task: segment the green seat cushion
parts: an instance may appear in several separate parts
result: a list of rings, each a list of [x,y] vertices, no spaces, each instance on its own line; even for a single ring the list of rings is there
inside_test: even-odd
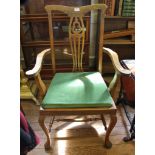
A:
[[[72,72],[70,73],[56,73],[53,79],[50,84],[47,92],[43,100],[42,105],[43,108],[75,108],[86,107],[84,108],[93,107],[111,107],[113,101],[105,83],[100,73],[98,72]]]

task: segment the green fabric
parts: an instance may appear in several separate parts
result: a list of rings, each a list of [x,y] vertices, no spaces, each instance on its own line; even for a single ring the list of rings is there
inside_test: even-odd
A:
[[[108,93],[107,87],[100,73],[98,72],[73,72],[71,73],[56,73],[49,87],[45,97],[43,100],[42,105],[43,108],[71,108],[90,107],[108,107],[112,106],[112,99],[109,92]]]

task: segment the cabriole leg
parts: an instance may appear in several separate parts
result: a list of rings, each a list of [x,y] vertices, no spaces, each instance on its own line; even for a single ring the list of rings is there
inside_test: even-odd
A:
[[[106,132],[105,138],[105,142],[104,146],[107,148],[111,148],[112,146],[112,144],[109,139],[109,136],[117,121],[117,119],[116,114],[111,114],[110,117],[110,123],[108,128]]]
[[[47,140],[44,146],[45,146],[46,151],[47,150],[51,149],[51,139],[49,131],[46,126],[45,123],[45,116],[44,115],[40,115],[39,118],[39,123],[45,134],[47,138]]]

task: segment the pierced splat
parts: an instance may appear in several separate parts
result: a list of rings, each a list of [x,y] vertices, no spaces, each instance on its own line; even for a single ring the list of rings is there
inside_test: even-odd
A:
[[[84,52],[83,53],[84,49],[85,32],[85,28],[82,17],[79,17],[75,16],[77,17],[72,17],[70,18],[69,31],[69,39],[72,53],[73,65],[73,71],[83,71],[82,65],[82,61]]]
[[[100,10],[100,25],[101,25],[99,30],[100,32],[99,43],[98,62],[98,68],[99,72],[102,72],[102,64],[103,42],[104,22],[104,17],[105,11],[107,7],[105,4],[96,4],[92,5],[77,7],[73,7],[58,5],[47,5],[45,8],[48,14],[49,28],[50,40],[51,50],[52,68],[54,73],[56,72],[55,65],[56,67],[55,58],[54,41],[53,32],[52,21],[52,17],[51,12],[54,11],[59,11],[64,13],[68,15],[69,18],[70,16],[69,31],[69,40],[72,54],[68,53],[66,54],[71,55],[72,55],[73,63],[73,71],[83,71],[82,63],[83,59],[84,50],[85,34],[86,29],[84,25],[83,18],[86,14],[93,10]]]

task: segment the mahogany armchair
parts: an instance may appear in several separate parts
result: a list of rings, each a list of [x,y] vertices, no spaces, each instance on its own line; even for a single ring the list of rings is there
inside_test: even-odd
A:
[[[120,65],[117,53],[108,48],[103,48],[104,24],[104,17],[105,11],[107,7],[105,4],[96,4],[92,5],[78,7],[73,7],[57,5],[49,5],[45,6],[45,10],[47,11],[48,15],[49,27],[50,43],[51,47],[42,51],[42,52],[37,55],[36,63],[33,69],[26,72],[26,75],[30,76],[34,76],[36,82],[39,88],[40,92],[44,97],[41,106],[40,104],[39,122],[46,135],[47,139],[45,146],[46,149],[49,149],[51,144],[50,131],[45,124],[45,120],[46,116],[52,116],[50,127],[52,126],[55,116],[66,115],[100,115],[104,126],[106,131],[104,147],[111,148],[112,144],[109,139],[109,136],[117,121],[116,114],[117,109],[113,100],[112,97],[115,90],[118,78],[120,74],[125,74],[129,75],[130,71],[125,69]],[[73,61],[73,72],[60,73],[56,73],[56,65],[55,58],[54,41],[52,23],[52,17],[51,12],[56,10],[60,11],[66,14],[70,17],[69,28],[69,40],[71,51],[71,53],[64,53],[71,56]],[[85,14],[93,10],[100,10],[99,48],[98,53],[98,72],[84,72],[82,64],[83,62],[83,56],[85,52],[85,45],[84,47],[86,29],[83,20]],[[52,65],[52,69],[55,74],[50,85],[48,89],[46,87],[40,76],[40,71],[42,66],[42,62],[45,56],[51,55]],[[102,72],[102,64],[103,52],[109,55],[113,64],[115,70],[115,74],[108,88],[107,87],[101,74]],[[107,129],[106,123],[104,118],[104,114],[110,114],[110,123]]]

